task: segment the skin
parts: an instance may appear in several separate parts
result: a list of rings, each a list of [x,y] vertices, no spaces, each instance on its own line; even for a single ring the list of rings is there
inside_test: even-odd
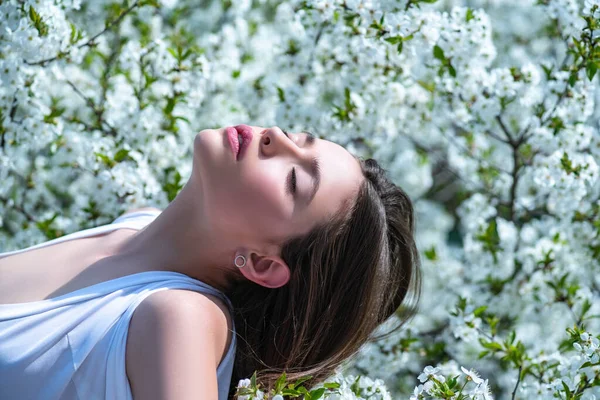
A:
[[[194,139],[193,169],[189,180],[176,197],[153,222],[127,240],[118,252],[123,260],[138,265],[141,270],[165,270],[179,272],[223,290],[230,288],[224,270],[238,270],[234,264],[235,256],[244,255],[247,264],[239,271],[248,279],[266,287],[275,288],[287,284],[290,275],[288,265],[279,256],[282,243],[290,237],[306,233],[326,217],[354,199],[364,178],[357,160],[345,148],[331,141],[317,139],[312,147],[305,144],[307,134],[289,132],[290,138],[286,137],[280,128],[252,126],[253,138],[243,158],[237,162],[228,142],[224,128],[201,130]],[[312,184],[310,161],[316,155],[321,161],[321,185],[314,198],[308,202]],[[293,166],[297,169],[297,195],[287,193],[288,176]]]

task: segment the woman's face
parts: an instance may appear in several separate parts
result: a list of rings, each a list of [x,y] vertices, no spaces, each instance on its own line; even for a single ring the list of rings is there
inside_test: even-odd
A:
[[[255,126],[245,126],[252,131],[253,136],[242,158],[237,160],[230,146],[225,128],[213,130],[209,128],[198,133],[194,142],[194,163],[192,175],[200,182],[205,214],[211,221],[212,226],[225,232],[243,245],[259,246],[266,243],[282,243],[290,237],[307,233],[318,223],[343,206],[345,201],[353,201],[364,177],[357,159],[343,147],[330,141],[316,138],[312,140],[307,132],[288,132],[289,137],[278,127],[266,128]],[[314,163],[316,157],[320,166],[320,183],[314,197],[310,198],[317,178]],[[296,194],[288,192],[295,171]]]

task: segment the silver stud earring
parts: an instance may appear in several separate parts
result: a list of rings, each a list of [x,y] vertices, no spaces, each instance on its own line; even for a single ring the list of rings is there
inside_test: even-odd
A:
[[[241,255],[237,255],[234,262],[236,266],[236,267],[241,268],[245,266],[246,264],[246,260],[244,256]],[[237,260],[241,257],[243,261],[243,263],[242,265],[238,265]]]

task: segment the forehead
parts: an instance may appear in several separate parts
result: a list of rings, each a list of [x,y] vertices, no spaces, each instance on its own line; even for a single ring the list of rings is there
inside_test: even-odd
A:
[[[310,216],[309,220],[321,220],[339,210],[344,204],[348,200],[352,201],[356,195],[361,184],[364,179],[359,162],[354,156],[343,147],[333,142],[322,139],[317,139],[314,146],[316,154],[320,161],[321,179],[320,188],[310,204],[306,207],[306,211]],[[306,215],[303,211],[302,214]]]
[[[323,139],[317,139],[315,143],[315,148],[320,161],[322,173],[321,179],[321,183],[328,183],[318,191],[323,190],[323,194],[331,194],[335,191],[343,190],[346,193],[357,189],[363,175],[358,160],[348,151],[343,147],[336,143]]]

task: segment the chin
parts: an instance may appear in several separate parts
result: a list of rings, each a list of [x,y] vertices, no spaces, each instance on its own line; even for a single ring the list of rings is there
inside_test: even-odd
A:
[[[197,133],[194,139],[194,144],[193,142],[194,150],[194,157],[201,154],[206,156],[207,149],[208,150],[215,145],[215,140],[217,136],[218,131],[211,129],[205,129]]]
[[[206,163],[206,158],[212,158],[211,154],[211,147],[213,147],[210,138],[211,134],[210,130],[206,129],[201,131],[195,135],[193,143],[193,164],[200,166]]]
[[[227,157],[231,158],[228,141],[222,129],[204,129],[197,133],[194,138],[193,149],[193,156],[194,164],[197,164],[198,169],[204,169],[215,170],[215,167],[219,169],[225,164],[227,164],[228,159]]]

